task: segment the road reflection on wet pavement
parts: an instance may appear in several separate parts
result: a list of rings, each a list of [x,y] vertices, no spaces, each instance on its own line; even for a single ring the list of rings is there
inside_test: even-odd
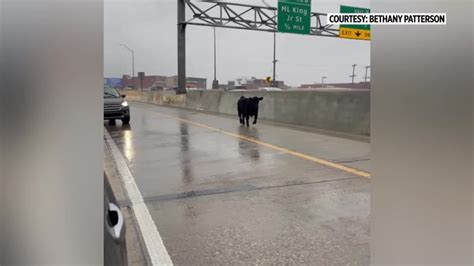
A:
[[[214,128],[333,162],[342,161],[348,166],[367,171],[370,151],[368,143],[338,138],[261,123],[249,128],[240,126],[237,118],[200,113],[181,109],[169,108],[140,103],[131,103],[131,126],[124,126],[119,122],[115,125],[104,124],[125,157],[173,261],[176,265],[217,264],[296,264],[329,265],[369,265],[369,242],[370,180],[352,173],[320,164],[231,135],[224,134]],[[207,126],[203,127],[186,121],[198,123]]]

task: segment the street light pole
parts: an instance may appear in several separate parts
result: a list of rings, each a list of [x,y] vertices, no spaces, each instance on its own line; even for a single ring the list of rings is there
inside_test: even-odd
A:
[[[327,78],[324,76],[322,78],[322,88],[326,87],[325,86],[324,80]]]
[[[127,46],[123,44],[121,44],[119,45],[125,48],[131,52],[132,58],[132,73],[131,77],[132,77],[133,86],[135,85],[134,82],[134,72],[135,74],[134,67],[134,50]]]
[[[216,29],[217,28],[213,27],[214,41],[214,79],[212,85],[212,89],[218,89],[219,87],[218,83],[217,76],[216,56]]]

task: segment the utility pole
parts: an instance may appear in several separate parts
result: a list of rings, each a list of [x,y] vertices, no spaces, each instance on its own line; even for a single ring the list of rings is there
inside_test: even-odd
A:
[[[176,94],[186,94],[186,24],[180,24],[185,21],[185,0],[177,0],[177,32],[178,32],[177,37],[177,42],[178,46],[177,53],[178,62],[177,81],[177,87]]]
[[[354,79],[356,75],[355,74],[355,70],[356,64],[353,64],[352,66],[353,70],[352,71],[352,75],[349,77],[352,77],[352,84],[354,84]]]
[[[217,73],[216,75],[217,70],[216,63],[216,29],[217,28],[213,27],[214,39],[214,79],[212,85],[212,89],[219,89],[219,83],[217,79]]]
[[[322,82],[321,85],[322,83],[322,88],[326,87],[325,86],[324,80],[327,78],[324,76],[322,78]]]
[[[134,72],[135,74],[134,67],[134,50],[124,44],[121,44],[119,45],[125,48],[130,52],[131,52],[132,60],[132,76],[131,74],[132,82],[134,84],[132,84],[135,88],[134,79]]]
[[[273,78],[272,82],[273,87],[277,87],[276,76],[276,64],[278,60],[276,60],[276,31],[274,31],[274,38],[273,55]]]
[[[275,28],[275,30],[273,33],[273,68],[272,85],[273,87],[277,87],[276,76],[276,62],[277,64],[278,60],[276,60],[276,34],[277,30]],[[264,5],[268,7],[272,7],[264,0],[261,0]],[[276,17],[276,13],[274,10],[274,17]]]
[[[369,70],[370,66],[365,66],[365,73],[364,82],[367,82],[368,78],[368,68]]]

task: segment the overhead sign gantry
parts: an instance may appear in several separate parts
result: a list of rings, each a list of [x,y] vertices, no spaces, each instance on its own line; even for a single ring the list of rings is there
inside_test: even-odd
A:
[[[189,25],[228,28],[246,30],[273,32],[284,32],[326,37],[340,37],[340,30],[334,24],[327,24],[326,13],[311,12],[311,0],[278,0],[278,8],[267,6],[251,5],[209,0],[191,1],[193,0],[177,0],[178,56],[178,84],[177,93],[186,93],[186,27]],[[191,17],[186,18],[186,9],[192,13]]]

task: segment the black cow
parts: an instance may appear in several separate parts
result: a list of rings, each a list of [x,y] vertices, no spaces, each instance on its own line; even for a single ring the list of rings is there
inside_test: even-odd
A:
[[[239,116],[239,120],[241,124],[245,125],[245,121],[248,128],[249,126],[249,118],[250,116],[254,116],[254,120],[253,124],[256,124],[257,122],[258,115],[259,101],[263,100],[263,97],[251,97],[247,98],[243,96],[241,96],[237,103],[238,114]]]

